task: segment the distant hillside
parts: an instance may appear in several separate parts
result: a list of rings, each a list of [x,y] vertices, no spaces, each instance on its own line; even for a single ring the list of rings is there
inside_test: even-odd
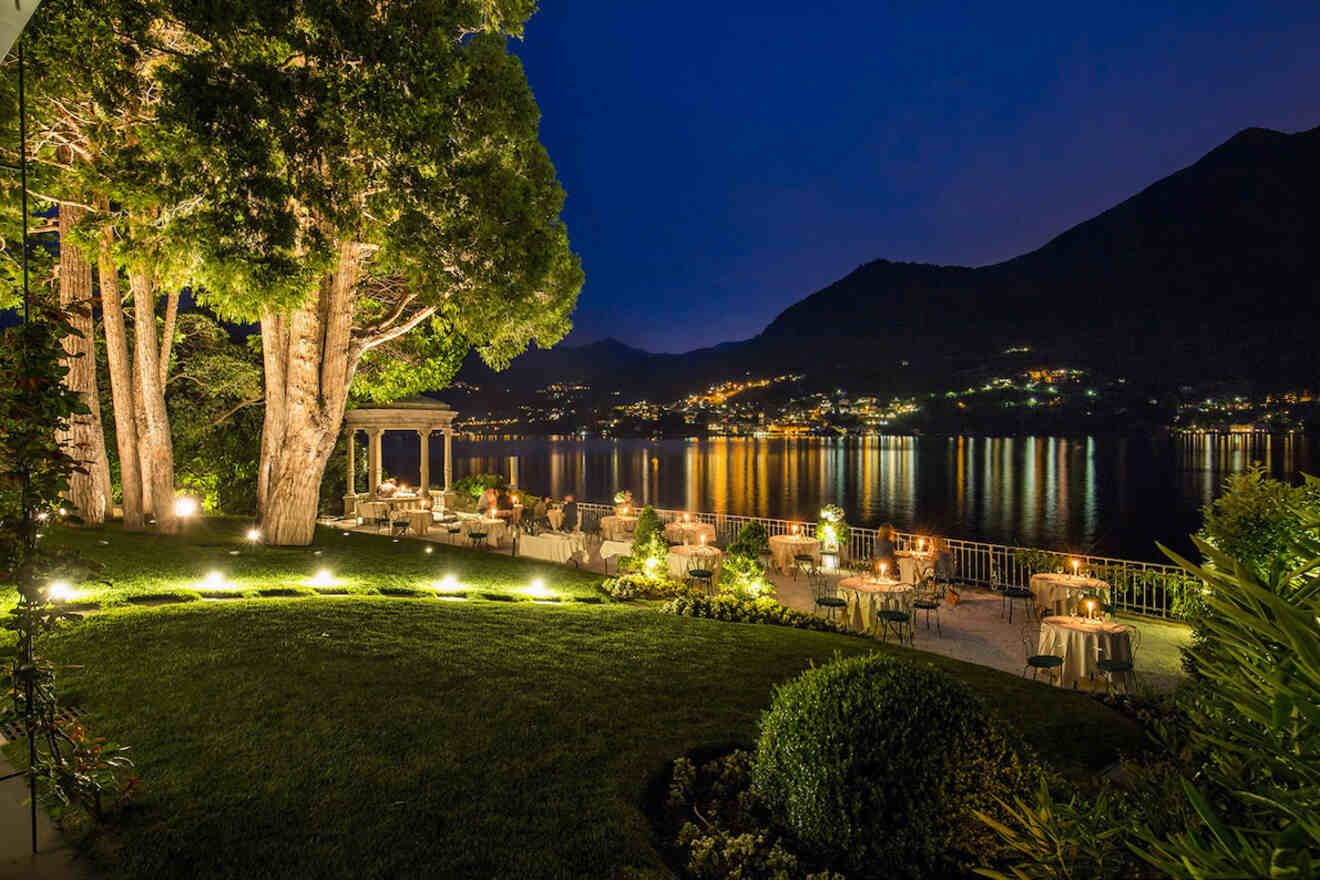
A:
[[[1152,387],[1226,378],[1316,385],[1320,374],[1320,128],[1292,135],[1256,128],[1244,130],[1196,162],[1094,218],[1069,229],[1039,249],[1003,263],[977,268],[874,261],[785,310],[757,338],[681,355],[652,355],[610,340],[583,347],[528,353],[497,379],[478,365],[466,365],[461,377],[523,389],[558,380],[585,381],[599,388],[640,389],[663,395],[745,372],[805,371],[822,381],[867,381],[879,390],[936,387],[1012,345],[1030,345],[1044,357],[1064,359],[1126,376]]]
[[[1320,130],[1291,135],[1260,129],[1246,129],[1198,161],[1094,218],[1068,230],[1034,252],[992,266],[969,268],[875,261],[784,311],[753,343],[760,352],[785,354],[815,347],[844,350],[850,345],[877,346],[875,351],[920,360],[973,357],[1022,342],[1121,372],[1166,381],[1242,377],[1310,382],[1320,375],[1320,346],[1315,345],[1320,276]]]

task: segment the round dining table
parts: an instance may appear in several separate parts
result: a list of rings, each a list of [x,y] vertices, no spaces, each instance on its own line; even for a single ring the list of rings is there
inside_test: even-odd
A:
[[[722,551],[713,546],[697,544],[687,544],[671,547],[667,559],[669,576],[680,580],[686,578],[689,568],[698,568],[717,573],[723,558]]]
[[[692,521],[673,521],[664,526],[664,535],[667,540],[684,544],[699,544],[704,536],[706,544],[714,544],[716,539],[715,527],[711,524]]]
[[[819,540],[803,535],[777,535],[769,538],[769,545],[775,565],[781,572],[787,574],[792,570],[796,556],[803,555],[811,555],[814,565],[819,566],[821,561],[821,549]]]
[[[1029,583],[1029,589],[1032,594],[1036,605],[1044,612],[1055,615],[1071,615],[1077,613],[1080,599],[1087,594],[1098,594],[1103,596],[1108,604],[1110,585],[1105,581],[1094,578],[1058,573],[1041,573],[1031,576]]]
[[[623,540],[630,539],[635,530],[639,517],[631,515],[609,515],[600,518],[600,528],[602,536],[605,540]]]
[[[1037,653],[1063,657],[1064,661],[1058,682],[1060,687],[1073,687],[1093,676],[1100,677],[1098,663],[1100,659],[1131,660],[1131,642],[1128,627],[1105,620],[1061,615],[1042,618]],[[1128,673],[1114,673],[1113,685],[1127,693],[1130,683]]]
[[[510,537],[510,527],[507,519],[484,517],[486,518],[468,519],[464,520],[461,527],[465,535],[469,535],[475,532],[486,534],[485,542],[489,547],[500,548]]]
[[[882,610],[900,610],[911,614],[915,588],[909,583],[902,583],[894,579],[869,576],[843,578],[838,584],[838,596],[846,602],[844,618],[845,625],[862,632],[874,632],[878,623],[878,612]]]

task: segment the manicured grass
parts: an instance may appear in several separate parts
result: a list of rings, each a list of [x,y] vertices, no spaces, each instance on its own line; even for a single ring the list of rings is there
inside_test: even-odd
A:
[[[72,544],[104,563],[110,586],[78,585],[103,611],[42,641],[42,653],[61,664],[60,689],[96,734],[133,747],[143,792],[96,850],[116,853],[104,866],[110,877],[666,877],[644,810],[645,791],[670,759],[691,751],[754,743],[757,720],[777,684],[838,653],[888,651],[947,670],[982,694],[1055,766],[1073,775],[1092,773],[1142,740],[1135,724],[1091,699],[985,668],[854,637],[664,616],[647,607],[570,600],[599,600],[597,574],[441,545],[428,555],[417,542],[325,530],[307,551],[252,548],[241,541],[245,523],[213,519],[178,539],[91,531],[54,531],[44,539]],[[520,598],[534,577],[565,601],[555,604],[411,597],[419,587],[452,572],[471,597]],[[237,583],[244,599],[138,607],[145,597],[200,597],[191,585],[213,567]],[[301,582],[322,566],[344,580],[345,596],[321,596]],[[950,742],[952,750],[975,749],[978,744]]]
[[[311,548],[273,548],[245,541],[249,521],[215,517],[193,524],[183,536],[171,537],[126,533],[116,525],[100,529],[50,529],[42,540],[70,546],[105,566],[97,577],[110,583],[89,582],[74,585],[80,601],[107,607],[126,602],[165,597],[196,599],[206,595],[258,595],[266,589],[312,595],[316,591],[305,583],[321,569],[329,570],[348,594],[435,592],[431,585],[452,574],[460,586],[442,588],[445,592],[518,596],[539,578],[551,594],[567,598],[599,598],[600,574],[529,560],[515,560],[463,547],[405,539],[395,542],[391,537],[319,528]],[[204,577],[215,570],[234,586],[217,592],[207,587]],[[12,590],[4,606],[13,602]]]
[[[634,607],[342,597],[258,600],[120,609],[92,617],[45,642],[48,656],[83,668],[62,674],[63,689],[82,709],[93,731],[134,747],[144,787],[140,800],[119,822],[120,855],[106,872],[112,877],[543,877],[666,876],[641,805],[648,781],[669,759],[697,748],[751,742],[774,685],[831,656],[886,649],[867,640],[774,627],[677,618]],[[914,652],[902,652],[951,671],[987,696],[1051,761],[1094,769],[1140,738],[1132,724],[1094,701],[987,669]],[[976,743],[949,743],[950,749],[975,749]]]

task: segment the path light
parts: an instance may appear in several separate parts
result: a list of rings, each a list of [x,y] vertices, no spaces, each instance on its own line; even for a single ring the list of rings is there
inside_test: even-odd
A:
[[[224,574],[217,570],[211,570],[202,581],[193,587],[197,589],[212,590],[235,590],[236,586],[225,578]]]
[[[541,579],[536,579],[531,584],[529,588],[525,591],[525,594],[540,599],[544,599],[553,595],[545,586]]]
[[[65,581],[56,581],[50,584],[48,591],[49,598],[55,601],[64,602],[70,601],[77,598],[78,594],[72,590],[71,585]]]
[[[433,552],[433,547],[428,544],[424,549],[425,554],[432,554]]]
[[[341,581],[334,577],[329,569],[323,568],[318,570],[314,576],[305,582],[308,586],[315,587],[331,587],[340,585]]]
[[[197,514],[199,509],[198,503],[196,499],[188,496],[182,496],[177,498],[174,504],[174,512],[177,517],[185,518],[193,516]]]
[[[261,531],[255,527],[253,528],[249,528],[246,533],[246,539],[250,542],[255,543],[261,541]]]

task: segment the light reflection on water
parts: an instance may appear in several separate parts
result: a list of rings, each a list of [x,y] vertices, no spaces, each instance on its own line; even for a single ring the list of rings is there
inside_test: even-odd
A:
[[[1277,478],[1292,480],[1316,471],[1314,438],[1298,435],[1075,437],[906,437],[759,439],[555,441],[537,438],[454,442],[454,478],[487,471],[512,475],[519,486],[533,493],[576,494],[581,500],[606,501],[617,489],[631,489],[637,501],[668,508],[811,520],[825,503],[840,504],[853,524],[872,525],[889,520],[899,527],[992,541],[1158,560],[1157,540],[1189,553],[1187,534],[1199,527],[1201,507],[1216,496],[1225,478],[1259,460]],[[387,464],[406,477],[417,473],[416,442],[387,434]],[[432,474],[442,474],[442,444],[433,443]]]

